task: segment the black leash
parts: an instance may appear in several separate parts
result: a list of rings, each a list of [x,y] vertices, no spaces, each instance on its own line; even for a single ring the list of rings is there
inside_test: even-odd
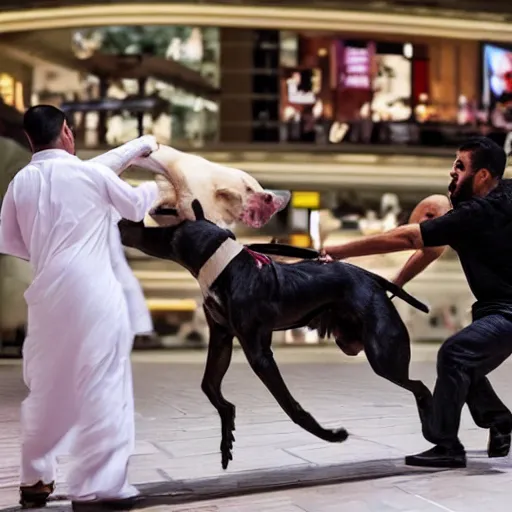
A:
[[[320,257],[320,252],[314,249],[298,247],[286,244],[274,243],[256,243],[245,246],[249,249],[264,254],[302,259],[316,259]],[[397,296],[393,293],[390,298],[392,300]]]
[[[319,251],[307,248],[303,248],[285,244],[275,243],[257,243],[253,244],[250,244],[246,246],[250,250],[264,254],[268,254],[278,256],[289,257],[303,259],[317,259],[320,255]]]

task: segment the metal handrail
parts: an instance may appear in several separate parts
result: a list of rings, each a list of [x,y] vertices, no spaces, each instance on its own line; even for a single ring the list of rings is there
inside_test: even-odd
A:
[[[317,0],[314,8],[321,7],[336,9],[360,10],[363,3],[365,9],[370,9],[376,11],[415,11],[420,15],[424,15],[428,12],[447,11],[465,11],[485,13],[495,13],[512,14],[512,7],[510,3],[497,0],[488,0],[484,2],[480,0],[370,0],[360,2],[341,0]],[[92,4],[140,3],[140,0],[65,0],[2,0],[2,10],[23,8],[21,9],[52,7]],[[311,7],[311,0],[213,0],[185,0],[186,3],[193,4],[244,5],[278,7]],[[180,0],[151,0],[155,3],[185,3]]]
[[[364,1],[326,0],[319,0],[314,3],[315,8],[321,8],[351,10],[371,10],[375,12],[399,12],[422,16],[435,13],[449,15],[455,11],[460,16],[465,14],[474,19],[476,14],[483,19],[495,18],[496,13],[512,18],[512,3],[499,0],[454,0],[369,0]],[[72,0],[3,0],[1,4],[1,10],[12,10],[38,8],[47,8],[79,5],[129,3],[140,3],[140,0]],[[184,0],[188,4],[227,5],[240,6],[244,5],[276,7],[312,8],[311,0],[207,0]],[[155,3],[185,3],[179,0],[151,0]]]

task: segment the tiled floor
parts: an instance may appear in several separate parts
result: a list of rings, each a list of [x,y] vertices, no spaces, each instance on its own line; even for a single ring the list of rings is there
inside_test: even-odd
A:
[[[236,353],[223,387],[226,397],[237,405],[237,427],[233,461],[226,472],[221,470],[219,449],[220,433],[218,416],[199,388],[205,353],[139,353],[134,355],[134,370],[137,401],[137,452],[132,461],[131,474],[133,482],[141,484],[161,484],[166,490],[174,492],[165,503],[154,509],[178,512],[362,512],[415,511],[481,512],[509,512],[512,500],[512,461],[508,459],[489,460],[484,455],[487,433],[476,428],[465,410],[460,437],[470,452],[470,464],[466,470],[425,472],[403,466],[403,456],[426,448],[430,445],[422,439],[413,398],[408,393],[374,375],[363,357],[348,359],[334,348],[302,348],[275,351],[285,379],[295,397],[324,425],[346,427],[353,436],[341,445],[328,444],[301,430],[288,419],[271,396],[250,370],[240,353]],[[18,408],[24,394],[19,363],[5,362],[0,365],[0,506],[13,507],[17,498],[19,444],[18,439]],[[431,387],[434,377],[435,353],[430,347],[416,351],[411,373]],[[490,376],[504,402],[512,407],[512,365],[506,364]],[[58,491],[65,492],[64,478],[67,464],[63,461]],[[301,482],[309,487],[283,488]],[[259,494],[242,495],[250,490]]]

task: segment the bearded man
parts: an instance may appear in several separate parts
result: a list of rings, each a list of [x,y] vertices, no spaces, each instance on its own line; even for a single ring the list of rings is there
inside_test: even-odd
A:
[[[422,265],[435,256],[435,250],[430,256],[422,257],[423,252],[449,245],[457,252],[470,287],[477,300],[472,308],[473,323],[449,338],[440,348],[437,361],[437,377],[429,419],[423,427],[424,437],[435,445],[431,450],[405,458],[407,465],[456,468],[466,466],[465,450],[458,437],[462,407],[467,404],[477,425],[490,430],[488,453],[490,457],[506,456],[510,449],[512,426],[512,414],[494,392],[487,376],[512,354],[512,268],[510,261],[512,250],[512,182],[503,179],[507,158],[503,149],[487,137],[476,137],[459,147],[450,175],[449,193],[453,209],[441,216],[396,228],[387,232],[325,250],[328,256],[337,259],[415,249],[420,272]],[[411,270],[396,279],[401,285],[416,272],[411,263]]]

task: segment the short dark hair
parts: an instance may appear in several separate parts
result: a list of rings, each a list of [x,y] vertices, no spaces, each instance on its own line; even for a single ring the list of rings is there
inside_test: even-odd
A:
[[[488,169],[493,177],[502,179],[507,163],[507,156],[505,150],[494,141],[486,137],[475,137],[470,139],[459,147],[458,152],[471,152],[471,163],[474,172],[484,168]]]
[[[51,105],[38,105],[30,108],[25,112],[23,120],[23,127],[34,148],[50,147],[58,138],[66,119],[64,112],[57,108]]]

